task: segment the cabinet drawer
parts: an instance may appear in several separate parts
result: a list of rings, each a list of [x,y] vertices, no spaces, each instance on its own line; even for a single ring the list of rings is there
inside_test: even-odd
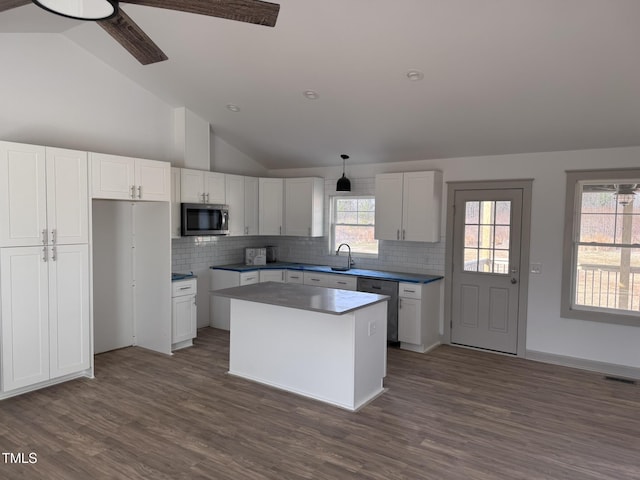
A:
[[[294,283],[303,284],[304,282],[303,276],[303,272],[299,271],[290,271],[290,270],[286,272],[287,283]]]
[[[331,275],[328,286],[339,289],[350,290],[355,291],[357,288],[357,277],[353,276],[341,275]]]
[[[259,271],[252,271],[248,272],[244,272],[240,273],[240,286],[253,284],[258,283],[259,283]]]
[[[303,283],[306,285],[312,285],[326,287],[328,283],[327,279],[328,275],[320,273],[307,272],[303,272]]]
[[[399,297],[419,299],[421,298],[422,290],[422,284],[403,283],[399,283]]]
[[[193,295],[197,293],[197,286],[196,279],[187,279],[189,280],[184,280],[172,282],[172,297],[175,297],[187,295]]]

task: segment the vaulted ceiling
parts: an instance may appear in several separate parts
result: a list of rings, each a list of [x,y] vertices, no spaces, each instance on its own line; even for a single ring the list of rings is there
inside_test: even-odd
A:
[[[30,4],[0,14],[0,32],[47,32],[62,34],[171,105],[185,106],[209,122],[215,133],[268,168],[341,165],[340,153],[349,153],[352,163],[364,163],[640,145],[640,1],[632,0],[283,0],[275,28],[143,6],[120,4],[123,9],[170,58],[144,67],[95,24],[57,17]],[[411,69],[423,73],[423,80],[411,81],[406,75]],[[302,94],[311,89],[319,98],[309,99]],[[237,105],[239,112],[229,111],[228,104]]]

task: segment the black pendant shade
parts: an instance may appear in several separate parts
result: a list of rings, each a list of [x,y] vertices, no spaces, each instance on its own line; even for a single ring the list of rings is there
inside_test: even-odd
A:
[[[343,160],[343,173],[341,178],[337,182],[336,191],[347,191],[347,192],[351,191],[351,183],[349,179],[345,175],[345,161],[350,157],[347,155],[342,153],[341,157]]]

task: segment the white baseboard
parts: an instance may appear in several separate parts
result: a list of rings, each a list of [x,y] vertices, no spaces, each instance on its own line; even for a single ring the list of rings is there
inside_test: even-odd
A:
[[[640,379],[640,368],[633,367],[585,359],[531,350],[527,350],[524,358],[536,361],[592,371],[623,378],[632,379]]]

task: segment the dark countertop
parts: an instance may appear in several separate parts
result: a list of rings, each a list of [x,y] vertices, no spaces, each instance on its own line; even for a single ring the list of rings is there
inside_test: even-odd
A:
[[[212,294],[233,299],[249,301],[303,310],[313,311],[335,315],[341,315],[371,305],[389,300],[389,296],[370,293],[327,288],[298,284],[291,284],[276,282],[265,282],[213,291]]]
[[[189,272],[191,273],[172,273],[172,281],[178,281],[186,279],[196,278],[198,277],[192,273],[194,272]]]
[[[425,284],[445,278],[439,275],[419,274],[383,271],[352,268],[347,271],[336,271],[329,266],[282,262],[275,262],[264,265],[253,265],[237,264],[217,266],[210,266],[211,269],[235,271],[239,272],[256,271],[268,269],[282,269],[317,272],[335,274],[355,276],[402,282]]]

